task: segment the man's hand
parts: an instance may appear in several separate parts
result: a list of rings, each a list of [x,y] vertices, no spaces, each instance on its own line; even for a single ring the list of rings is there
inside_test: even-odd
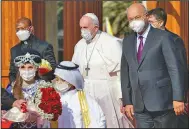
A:
[[[123,114],[125,114],[125,107],[121,106],[120,107],[120,112]]]
[[[132,120],[133,120],[134,110],[133,105],[126,105],[125,107],[126,115]]]
[[[21,105],[22,103],[26,103],[26,101],[22,99],[14,101],[13,105],[11,106],[16,107],[20,109],[21,109]]]
[[[184,111],[184,102],[174,101],[173,102],[173,107],[176,115],[181,115]]]
[[[109,74],[111,77],[116,76],[117,76],[117,72],[110,72]]]

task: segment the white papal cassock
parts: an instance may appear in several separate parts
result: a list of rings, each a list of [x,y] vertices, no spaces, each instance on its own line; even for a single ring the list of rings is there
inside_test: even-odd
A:
[[[78,95],[78,91],[76,90],[71,90],[61,95],[61,100],[63,107],[63,111],[61,116],[59,116],[58,123],[58,128],[85,128],[84,123],[83,116],[82,118],[82,113],[80,105],[80,103]],[[89,128],[105,128],[106,126],[105,117],[100,107],[95,100],[90,97],[91,96],[86,95],[86,98],[89,111],[89,117],[90,121]]]
[[[82,74],[84,77],[85,81],[84,90],[89,94],[96,99],[105,114],[106,119],[107,123],[107,127],[118,128],[128,128],[132,126],[126,117],[123,118],[123,116],[120,111],[120,104],[119,99],[122,98],[121,88],[120,83],[120,66],[122,50],[122,40],[112,36],[104,32],[98,31],[98,32],[94,38],[91,43],[87,44],[86,40],[82,39],[76,44],[72,61],[73,62],[79,65],[79,69]],[[111,72],[115,72],[118,71],[118,76],[114,76],[112,77],[108,74]],[[89,65],[90,70],[88,72],[88,76],[86,76],[86,72],[87,62]]]

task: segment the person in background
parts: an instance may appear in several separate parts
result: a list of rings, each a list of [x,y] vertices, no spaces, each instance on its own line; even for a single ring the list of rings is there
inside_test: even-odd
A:
[[[182,68],[186,69],[187,65],[187,61],[186,50],[184,44],[184,43],[181,37],[174,33],[170,31],[165,27],[167,19],[167,14],[164,9],[160,8],[156,8],[149,11],[148,12],[148,20],[151,25],[155,28],[156,28],[167,31],[168,32],[172,35],[174,39],[174,43],[177,47],[176,46],[177,51],[176,49],[177,58],[176,58],[180,64],[182,64],[181,68]],[[188,128],[188,116],[186,111],[185,113],[178,116],[177,115],[178,127],[181,128]],[[186,76],[185,83],[186,81],[185,87],[186,85],[186,89],[188,92],[188,86],[187,82],[188,76]],[[185,109],[187,110],[188,108],[188,99],[185,105]],[[188,94],[187,92],[188,96],[189,96],[189,91]],[[187,70],[186,73],[187,75]]]
[[[59,116],[58,123],[58,128],[105,128],[106,126],[106,122],[104,114],[100,106],[99,105],[93,98],[83,91],[84,85],[84,80],[81,74],[78,69],[78,65],[74,64],[73,62],[67,61],[62,61],[56,68],[54,73],[56,77],[53,81],[55,89],[61,94],[61,98],[63,111],[61,116]]]
[[[25,17],[21,17],[23,18],[18,19],[16,23],[16,34],[20,42],[16,44],[16,45],[11,48],[10,53],[11,58],[10,62],[9,75],[9,79],[11,86],[13,86],[16,79],[16,75],[18,71],[17,67],[14,65],[14,61],[15,57],[16,57],[22,53],[23,49],[28,48],[33,49],[39,52],[42,58],[46,60],[50,63],[52,68],[54,69],[56,66],[56,62],[53,50],[53,46],[45,41],[43,41],[37,38],[34,34],[34,29],[31,20]],[[53,72],[52,70],[50,74],[48,74],[48,76],[49,78],[46,77],[45,79],[48,80],[52,80],[53,78]]]

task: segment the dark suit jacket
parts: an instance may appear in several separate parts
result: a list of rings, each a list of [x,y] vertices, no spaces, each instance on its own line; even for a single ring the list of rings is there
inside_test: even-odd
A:
[[[12,105],[16,99],[3,88],[1,88],[1,110],[8,110],[12,108]]]
[[[187,70],[185,74],[185,79],[184,83],[185,81],[185,86],[186,90],[187,91],[189,86],[188,85],[188,75],[189,75],[188,73],[189,71],[187,67],[188,63],[187,65],[187,56],[185,47],[184,42],[181,37],[176,34],[172,32],[167,29],[164,29],[169,33],[170,33],[173,38],[175,46],[176,52],[176,54],[177,58],[176,58],[178,62],[179,62],[181,66],[179,66],[185,70],[186,68]],[[185,101],[187,101],[187,92],[186,92],[186,97]]]
[[[175,47],[177,54],[176,52],[177,58],[177,60],[181,63],[182,67],[186,68],[187,66],[187,58],[185,46],[183,41],[181,37],[174,33],[166,29],[166,31],[172,35],[174,41]]]
[[[181,68],[181,64],[178,62],[176,54],[176,47],[174,43],[173,44],[174,40],[170,33],[162,30],[156,29],[151,27],[149,32],[144,46],[140,64],[137,60],[137,51],[136,46],[137,42],[136,38],[136,34],[134,33],[123,39],[123,52],[121,62],[121,83],[123,99],[123,104],[128,105],[130,104],[134,106],[135,112],[142,112],[145,108],[150,111],[161,111],[174,108],[172,107],[173,100],[184,101],[184,97],[185,91],[184,87],[185,83],[184,75],[186,70],[185,68]]]
[[[15,82],[16,77],[17,69],[14,64],[14,60],[17,56],[21,55],[23,49],[26,48],[31,48],[37,51],[41,54],[42,58],[48,60],[51,65],[54,70],[56,66],[56,62],[53,50],[53,46],[52,45],[47,43],[47,42],[39,40],[36,36],[32,35],[31,35],[27,41],[27,44],[23,44],[25,43],[22,41],[13,47],[12,47],[10,51],[11,53],[11,59],[9,71],[9,79],[11,84],[14,80]]]

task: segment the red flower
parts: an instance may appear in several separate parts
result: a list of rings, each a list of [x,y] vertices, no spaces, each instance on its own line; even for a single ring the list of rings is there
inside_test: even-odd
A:
[[[53,114],[54,116],[53,120],[57,120],[59,115],[61,115],[62,111],[62,105],[60,100],[60,96],[56,91],[54,88],[50,87],[46,88],[41,88],[40,90],[42,94],[41,101],[41,103],[37,106],[42,110],[44,111],[42,112],[49,114]]]
[[[38,68],[38,71],[39,75],[43,75],[49,72],[50,71],[52,71],[50,69],[46,68]]]

